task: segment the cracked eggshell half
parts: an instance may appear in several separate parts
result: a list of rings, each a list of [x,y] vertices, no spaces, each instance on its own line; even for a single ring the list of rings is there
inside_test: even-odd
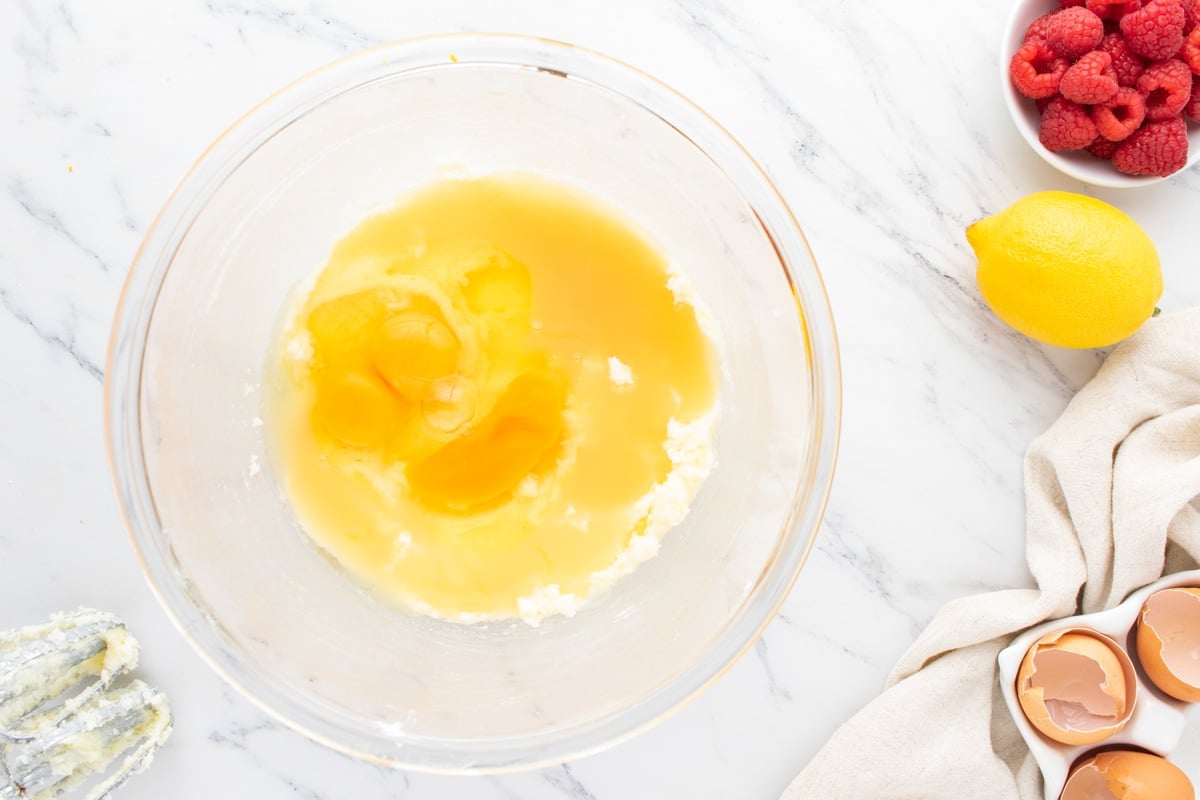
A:
[[[1137,680],[1131,660],[1115,641],[1100,633],[1086,628],[1067,628],[1042,636],[1027,651],[1017,672],[1015,689],[1020,707],[1032,726],[1045,736],[1057,742],[1070,745],[1094,744],[1114,735],[1128,722],[1135,705]]]
[[[1110,750],[1084,759],[1073,770],[1060,795],[1060,800],[1195,800],[1194,788],[1187,776],[1179,767],[1156,755],[1134,751]]]
[[[1156,592],[1145,601],[1138,618],[1136,636],[1136,648],[1143,670],[1152,683],[1169,696],[1185,702],[1200,702],[1200,588],[1172,588]]]

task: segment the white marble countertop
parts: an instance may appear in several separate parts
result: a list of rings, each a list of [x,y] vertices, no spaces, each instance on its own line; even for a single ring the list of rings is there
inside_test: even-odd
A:
[[[1096,368],[1102,355],[1040,347],[1002,326],[979,301],[964,226],[1033,190],[1090,190],[1045,166],[1016,134],[1000,101],[998,44],[1009,1],[960,2],[647,0],[405,3],[361,0],[0,0],[0,498],[0,628],[37,620],[52,611],[87,603],[121,614],[145,645],[143,673],[173,698],[178,728],[151,771],[130,783],[121,798],[397,798],[506,799],[773,798],[838,725],[879,691],[889,667],[943,601],[966,594],[1030,581],[1023,562],[1022,452]],[[752,651],[705,695],[657,728],[615,749],[556,769],[499,778],[447,778],[387,771],[337,755],[264,718],[206,668],[159,611],[137,567],[117,511],[105,457],[100,390],[108,327],[127,266],[150,220],[188,166],[212,139],[261,97],[323,63],[378,42],[458,29],[522,32],[566,40],[609,53],[658,76],[699,103],[727,126],[768,169],[804,227],[826,278],[841,336],[846,395],[841,459],[829,510],[815,551],[781,613]],[[1195,237],[1200,172],[1193,170],[1151,190],[1095,192],[1140,220],[1159,245],[1166,275],[1165,309],[1200,303]]]

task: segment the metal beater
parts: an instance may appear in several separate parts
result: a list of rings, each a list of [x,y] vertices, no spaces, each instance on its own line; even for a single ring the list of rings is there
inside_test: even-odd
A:
[[[69,614],[57,615],[46,624],[0,633],[0,800],[48,800],[76,788],[87,789],[87,800],[100,800],[146,766],[171,731],[172,717],[164,695],[139,680],[122,681],[137,664],[138,644],[114,615],[82,608]]]

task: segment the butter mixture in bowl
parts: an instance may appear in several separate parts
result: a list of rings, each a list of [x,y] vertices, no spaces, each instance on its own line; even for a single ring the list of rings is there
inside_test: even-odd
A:
[[[715,352],[685,279],[616,211],[565,186],[524,173],[473,179],[448,179],[429,185],[362,223],[341,240],[292,313],[270,366],[273,378],[263,414],[280,480],[306,531],[356,578],[414,611],[464,623],[518,616],[533,624],[553,613],[573,614],[581,602],[657,552],[661,537],[685,515],[692,496],[710,470],[717,373]]]

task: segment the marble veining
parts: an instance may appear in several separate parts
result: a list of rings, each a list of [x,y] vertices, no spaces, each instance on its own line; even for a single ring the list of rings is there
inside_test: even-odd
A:
[[[1085,190],[1119,205],[1141,222],[1160,246],[1167,286],[1164,309],[1200,304],[1191,231],[1200,188],[1196,169],[1150,191],[1093,191],[1055,172],[1033,155],[1011,126],[1000,101],[998,44],[1008,2],[926,3],[660,0],[409,3],[312,0],[181,0],[172,3],[0,0],[0,442],[1,628],[86,602],[121,614],[144,643],[143,670],[172,697],[180,724],[153,769],[128,785],[121,798],[445,798],[449,800],[633,800],[665,798],[773,798],[838,725],[879,691],[892,663],[942,603],[957,596],[1030,582],[1023,560],[1021,454],[1100,364],[1103,353],[1058,351],[1026,340],[997,321],[978,299],[964,226],[1035,189]],[[711,112],[762,162],[801,222],[826,279],[841,337],[845,390],[842,456],[825,526],[797,585],[761,641],[705,695],[660,726],[606,753],[528,774],[456,779],[395,771],[361,763],[311,743],[266,717],[207,669],[160,612],[141,577],[116,511],[104,453],[101,382],[109,326],[125,271],[146,228],[178,179],[211,140],[262,97],[333,58],[397,38],[466,29],[518,32],[567,40],[611,54],[663,79]]]

